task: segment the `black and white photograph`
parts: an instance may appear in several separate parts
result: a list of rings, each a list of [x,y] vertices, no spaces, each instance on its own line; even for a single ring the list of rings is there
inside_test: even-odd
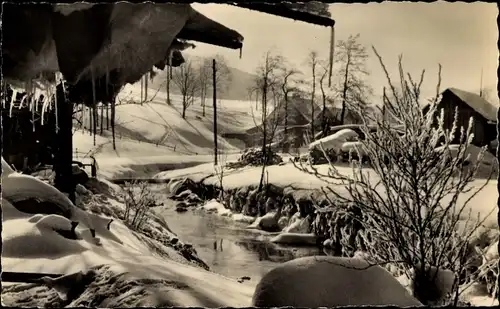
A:
[[[354,3],[307,1],[171,1],[75,2],[1,1],[1,54],[1,307],[72,308],[198,307],[203,308],[388,306],[403,307],[440,306],[499,306],[500,170],[499,30],[497,2],[393,1]]]

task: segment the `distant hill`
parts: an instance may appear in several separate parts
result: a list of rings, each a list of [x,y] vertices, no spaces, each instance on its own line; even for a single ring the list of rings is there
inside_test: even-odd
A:
[[[255,78],[255,75],[245,72],[235,68],[229,67],[232,75],[232,79],[226,91],[217,95],[219,99],[228,100],[237,100],[244,101],[249,100],[248,89],[252,84]],[[164,71],[159,71],[157,75],[154,77],[153,81],[149,82],[148,88],[152,89],[158,89],[158,87],[162,87],[162,91],[165,91],[166,83],[166,70]],[[171,93],[176,94],[180,94],[179,89],[171,82]],[[202,58],[196,57],[195,61],[201,61]],[[210,89],[208,95],[211,99],[212,94]]]

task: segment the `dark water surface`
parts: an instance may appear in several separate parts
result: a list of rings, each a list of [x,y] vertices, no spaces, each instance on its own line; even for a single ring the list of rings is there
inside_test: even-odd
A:
[[[253,281],[257,281],[267,272],[279,264],[297,257],[315,255],[325,255],[321,249],[314,247],[291,247],[273,244],[267,241],[274,235],[263,232],[244,229],[247,224],[235,222],[230,218],[223,217],[200,210],[193,209],[183,213],[177,213],[174,206],[176,201],[167,200],[165,206],[153,208],[164,217],[172,231],[178,235],[179,239],[186,243],[191,243],[197,251],[199,257],[209,265],[212,271],[228,277],[237,278],[248,276]]]

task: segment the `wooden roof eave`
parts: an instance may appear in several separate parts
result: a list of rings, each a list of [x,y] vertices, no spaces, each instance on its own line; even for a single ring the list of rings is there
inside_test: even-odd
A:
[[[332,27],[335,25],[335,21],[329,17],[323,16],[308,12],[289,8],[281,3],[266,3],[262,2],[256,3],[245,2],[243,3],[231,3],[231,5],[274,15],[308,23],[328,27]]]

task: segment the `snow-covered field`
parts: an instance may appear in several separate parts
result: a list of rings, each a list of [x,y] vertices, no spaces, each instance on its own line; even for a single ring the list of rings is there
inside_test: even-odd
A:
[[[140,105],[140,85],[127,85],[119,95],[119,100],[123,103],[116,106],[116,149],[113,149],[111,130],[104,130],[102,135],[98,133],[95,137],[96,141],[94,146],[94,137],[90,135],[88,131],[76,127],[76,131],[73,136],[73,144],[75,159],[87,162],[91,154],[97,159],[99,166],[99,174],[107,179],[151,176],[163,170],[185,167],[213,161],[213,109],[210,100],[207,100],[206,115],[202,116],[202,107],[198,98],[187,110],[185,119],[181,118],[182,108],[181,98],[177,95],[171,95],[172,105],[166,104],[166,93],[158,92],[154,89],[149,89],[148,100]],[[219,135],[218,142],[219,152],[224,153],[222,157],[230,156],[231,161],[240,152],[243,146],[241,141],[225,139],[219,136],[225,132],[236,132],[256,125],[251,110],[254,102],[244,101],[222,100],[218,102],[217,118]],[[83,116],[83,123],[88,125],[88,110]]]

